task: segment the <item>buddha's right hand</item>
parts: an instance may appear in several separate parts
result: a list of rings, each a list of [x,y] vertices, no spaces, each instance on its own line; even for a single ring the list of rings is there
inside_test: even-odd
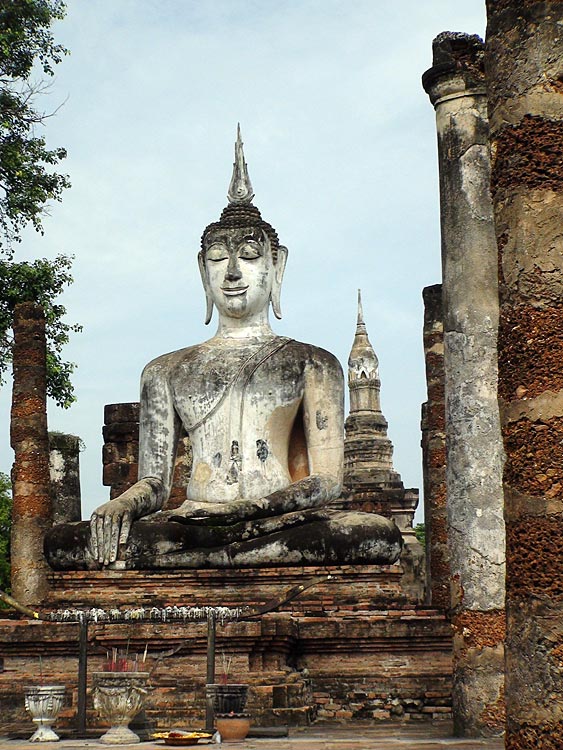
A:
[[[122,496],[102,505],[95,510],[90,519],[90,551],[93,557],[99,564],[106,565],[115,562],[120,544],[126,544],[132,522],[136,517],[133,499]]]
[[[102,505],[95,510],[90,519],[90,552],[95,561],[103,565],[107,565],[116,561],[120,545],[125,545],[133,522],[138,519],[160,510],[166,491],[161,480],[155,477],[149,476],[140,480],[118,497]]]

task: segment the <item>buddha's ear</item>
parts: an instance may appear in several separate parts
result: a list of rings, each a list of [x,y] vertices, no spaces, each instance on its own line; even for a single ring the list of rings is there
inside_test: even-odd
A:
[[[280,319],[282,318],[281,307],[281,288],[287,259],[288,251],[285,246],[278,246],[277,261],[274,265],[274,276],[271,293],[272,308],[276,318]]]
[[[204,288],[206,300],[206,311],[205,324],[207,325],[211,321],[213,310],[213,303],[210,291],[205,262],[205,260],[202,250],[198,254],[198,263],[203,286]]]

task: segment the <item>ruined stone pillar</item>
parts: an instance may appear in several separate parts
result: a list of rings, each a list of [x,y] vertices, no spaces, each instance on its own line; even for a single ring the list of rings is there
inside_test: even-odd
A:
[[[132,486],[138,479],[139,419],[139,402],[107,404],[104,410],[104,420],[103,433],[104,443],[102,452],[103,470],[103,484],[110,487],[110,499],[116,498]],[[190,479],[192,463],[192,450],[190,441],[186,433],[182,429],[178,444],[172,485],[170,495],[164,506],[164,510],[171,510],[180,506],[186,500],[186,488]]]
[[[50,475],[53,512],[53,524],[81,521],[81,497],[79,464],[80,444],[80,438],[73,435],[56,432],[49,432],[50,468]]]
[[[451,612],[454,635],[454,673],[453,700],[454,732],[462,737],[501,734],[504,723],[503,689],[504,633],[504,537],[502,479],[503,456],[497,399],[497,348],[498,302],[495,237],[489,188],[490,170],[487,112],[483,66],[483,44],[479,37],[445,32],[433,42],[433,67],[423,75],[423,84],[436,110],[440,180],[443,285],[447,505],[451,574]]]
[[[426,568],[427,576],[426,603],[437,608],[450,609],[450,571],[447,528],[446,493],[445,403],[444,398],[444,363],[442,285],[438,284],[423,289],[424,313],[424,326],[423,335],[427,388],[427,400],[422,409],[422,441],[425,521],[426,535]]]
[[[104,425],[102,430],[104,443],[102,451],[103,473],[102,481],[104,485],[110,487],[110,499],[116,498],[132,486],[138,479],[139,402],[131,403],[109,404],[104,407]]]
[[[46,358],[45,319],[43,309],[39,304],[25,302],[15,306],[13,322],[13,387],[10,438],[15,455],[12,473],[13,506],[11,536],[11,584],[13,597],[25,605],[32,606],[39,604],[48,592],[47,574],[48,568],[43,552],[43,539],[52,522],[46,404]]]
[[[489,2],[486,59],[492,162],[492,188],[498,248],[500,300],[499,350],[499,398],[506,459],[504,485],[507,542],[506,749],[563,748],[563,269],[563,3],[508,0]]]

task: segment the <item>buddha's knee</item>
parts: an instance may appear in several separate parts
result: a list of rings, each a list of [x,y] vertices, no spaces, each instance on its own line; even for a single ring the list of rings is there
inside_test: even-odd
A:
[[[352,511],[335,513],[330,519],[310,522],[300,526],[247,542],[228,545],[228,556],[234,566],[263,565],[373,564],[392,564],[399,558],[403,544],[401,534],[394,522],[377,515]]]

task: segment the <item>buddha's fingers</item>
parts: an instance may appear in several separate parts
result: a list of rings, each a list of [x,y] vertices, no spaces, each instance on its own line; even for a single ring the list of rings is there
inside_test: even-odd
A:
[[[109,562],[112,563],[117,559],[118,544],[119,542],[122,524],[121,516],[113,516],[112,520],[111,531],[109,542]]]
[[[103,562],[104,566],[108,565],[111,561],[111,554],[112,534],[114,525],[114,519],[110,514],[106,514],[103,520]]]
[[[95,513],[90,517],[90,534],[89,545],[91,554],[95,561],[98,561],[99,555],[99,549],[97,531],[97,517]]]
[[[97,561],[103,565],[104,559],[104,517],[98,514],[96,521],[95,530],[97,541],[98,552]]]
[[[201,506],[201,503],[197,503],[193,501],[189,500],[185,500],[182,504],[177,510],[177,512],[186,516],[187,517],[195,513],[197,513]]]
[[[131,513],[125,512],[121,520],[121,531],[120,529],[118,544],[121,545],[125,545],[127,542],[132,523],[132,518]]]

